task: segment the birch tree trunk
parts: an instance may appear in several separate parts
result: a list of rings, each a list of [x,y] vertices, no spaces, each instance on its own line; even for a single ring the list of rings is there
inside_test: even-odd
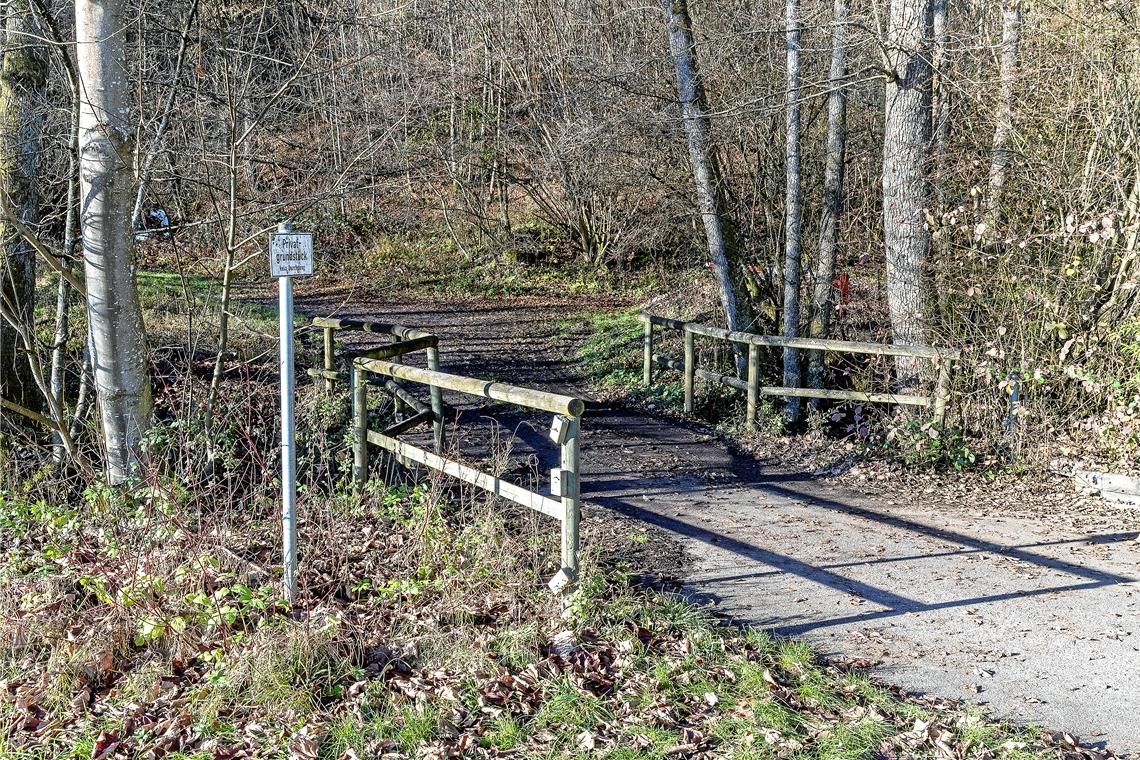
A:
[[[888,77],[885,90],[885,118],[883,160],[883,192],[887,290],[893,342],[897,344],[926,345],[930,303],[928,262],[931,246],[931,233],[923,215],[928,205],[929,187],[927,168],[931,128],[932,69],[929,55],[932,23],[931,0],[891,0],[887,44]],[[897,378],[901,393],[914,392],[923,379],[924,367],[920,360],[910,357],[896,357]]]
[[[847,27],[849,20],[848,0],[834,0],[831,62],[829,76],[828,115],[824,181],[819,250],[814,273],[811,332],[811,337],[825,339],[829,336],[831,318],[835,311],[834,284],[840,219],[843,211],[843,190],[845,173],[847,102],[845,83],[847,72]],[[809,388],[822,388],[824,357],[823,351],[810,351],[809,355],[808,378]]]
[[[661,0],[666,15],[669,43],[675,69],[679,102],[688,145],[698,204],[704,226],[709,256],[716,276],[728,330],[739,330],[750,327],[744,318],[748,306],[739,304],[736,297],[738,290],[733,272],[735,263],[721,182],[712,144],[711,124],[695,52],[695,44],[687,0]],[[738,374],[745,371],[746,357],[737,349],[736,360]]]
[[[785,250],[783,296],[783,337],[799,338],[802,241],[802,194],[801,171],[801,119],[800,30],[799,26],[800,0],[786,0],[786,69],[787,83],[785,160],[786,178],[785,211]],[[799,349],[785,347],[783,351],[783,382],[786,387],[798,388],[801,380]],[[785,409],[785,418],[790,423],[799,418],[800,398],[788,397]]]
[[[19,222],[30,227],[38,221],[37,168],[46,106],[45,91],[48,70],[46,51],[38,24],[25,1],[7,3],[4,16],[4,46],[0,77],[0,184],[4,196],[1,200]],[[35,382],[26,352],[36,348],[24,345],[19,333],[34,334],[34,312],[36,261],[34,249],[13,225],[0,222],[0,299],[6,313],[19,322],[15,325],[0,317],[0,396],[34,412],[41,408],[42,397]]]
[[[139,463],[141,439],[151,422],[151,395],[146,341],[135,281],[131,218],[134,198],[132,137],[133,128],[126,68],[126,30],[129,25],[126,0],[76,0],[77,67],[81,88],[79,127],[82,244],[86,279],[90,351],[105,448],[107,478],[112,485],[122,483],[135,472]]]
[[[1001,93],[997,111],[989,180],[986,220],[987,228],[991,233],[1000,222],[1002,197],[1012,156],[1010,143],[1013,132],[1013,121],[1016,95],[1015,88],[1020,42],[1020,31],[1022,20],[1021,0],[1007,0],[1004,5],[1002,27],[1002,52],[1000,68]]]

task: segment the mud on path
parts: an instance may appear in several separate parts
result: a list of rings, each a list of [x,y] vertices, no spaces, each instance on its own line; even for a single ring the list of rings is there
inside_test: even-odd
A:
[[[784,635],[802,637],[824,655],[864,662],[876,676],[906,689],[983,704],[989,714],[1064,730],[1122,753],[1140,751],[1140,557],[1136,517],[1123,512],[1114,527],[1083,534],[1046,517],[1002,516],[991,509],[907,493],[859,494],[800,473],[771,469],[735,452],[708,429],[607,403],[588,403],[582,442],[584,520],[612,512],[654,527],[686,549],[683,579],[688,591],[713,603],[723,613]],[[584,336],[566,327],[568,318],[585,310],[582,301],[492,300],[354,303],[314,298],[297,302],[304,313],[397,322],[430,330],[439,336],[443,370],[592,398],[574,358]],[[550,419],[449,399],[466,435],[464,448],[485,446],[496,428],[516,433],[515,476],[540,482],[557,453],[545,438]]]

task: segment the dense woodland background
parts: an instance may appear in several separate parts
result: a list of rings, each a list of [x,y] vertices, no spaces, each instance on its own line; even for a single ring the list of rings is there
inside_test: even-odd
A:
[[[631,293],[658,310],[760,332],[918,343],[963,349],[949,426],[991,461],[1078,455],[1119,468],[1132,468],[1140,438],[1140,316],[1136,297],[1140,191],[1140,22],[1135,4],[1118,0],[896,0],[627,3],[622,0],[233,2],[105,0],[122,21],[114,33],[126,77],[122,161],[137,238],[133,253],[142,269],[218,278],[185,336],[182,356],[214,356],[194,405],[211,415],[228,369],[235,287],[266,280],[265,233],[282,218],[317,233],[321,276],[369,282],[378,296],[440,282],[439,292],[486,289],[504,281]],[[76,294],[83,248],[75,120],[86,92],[76,75],[75,6],[51,0],[8,0],[0,93],[5,265],[2,391],[8,435],[49,442],[18,420],[33,416],[80,455],[95,446],[85,309]],[[890,263],[883,215],[902,206],[922,213],[907,229],[918,258]],[[921,382],[923,370],[898,366],[873,380],[845,377],[841,382]],[[696,85],[681,110],[677,79],[688,55]],[[769,369],[809,383],[808,356]],[[724,263],[705,226],[711,212],[722,220]],[[1019,379],[1018,436],[1010,438],[1010,390]],[[703,158],[711,197],[694,190],[694,169]],[[888,295],[902,288],[914,302],[891,310]],[[740,314],[725,314],[725,280],[732,288]],[[891,119],[903,93],[910,126]],[[909,434],[924,440],[946,434],[911,425]]]
[[[1128,735],[1128,655],[1136,518],[1045,474],[1056,459],[1140,475],[1140,5],[1133,0],[782,0],[0,0],[0,758],[375,758],[1000,758],[1004,760],[1108,760]],[[383,320],[398,312],[441,330],[444,369],[582,394],[646,411],[585,418],[590,497],[578,537],[577,420],[554,425],[570,438],[554,472],[539,464],[550,418],[466,405],[448,410],[447,454],[497,479],[487,493],[445,477],[413,477],[363,444],[363,431],[396,415],[393,399],[336,381],[306,383],[324,348],[308,317],[334,311]],[[709,382],[686,421],[675,374],[643,389],[639,310],[757,333],[924,345],[956,352],[948,418],[878,404],[767,402],[750,430],[740,398]],[[267,234],[283,221],[316,234],[317,276],[299,281],[295,484],[282,475],[276,292],[267,268]],[[762,384],[927,396],[937,374],[932,361],[765,350]],[[570,493],[543,514],[498,499],[504,481],[543,492],[556,478]],[[804,642],[737,625],[748,618],[779,631],[828,632],[829,665]],[[743,363],[702,336],[700,364],[729,376]],[[1039,723],[1058,715],[1063,732],[992,721],[978,706]],[[832,488],[830,475],[873,495]]]

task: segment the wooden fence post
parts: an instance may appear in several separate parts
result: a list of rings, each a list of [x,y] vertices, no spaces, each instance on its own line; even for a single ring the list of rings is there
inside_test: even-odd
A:
[[[938,371],[934,396],[933,410],[934,422],[940,427],[944,425],[950,390],[950,360],[944,357],[939,357]]]
[[[644,324],[644,337],[643,342],[644,346],[643,367],[643,383],[647,388],[652,386],[653,344],[653,324],[651,319],[647,316],[643,316]]]
[[[393,417],[397,422],[401,421],[405,418],[405,414],[411,413],[411,408],[401,399],[394,394],[392,398],[393,404]],[[387,360],[394,364],[404,364],[403,355],[397,354]]]
[[[434,447],[436,454],[442,454],[445,443],[445,426],[442,395],[442,389],[432,384],[430,390],[431,406],[434,420],[433,425]],[[440,364],[438,347],[429,347],[426,352],[428,369],[435,371],[440,371]]]
[[[565,439],[561,446],[561,468],[569,477],[569,482],[562,499],[563,511],[561,545],[562,553],[562,566],[570,581],[565,590],[568,594],[578,579],[579,563],[578,551],[579,547],[580,502],[579,449],[580,416],[566,417],[568,426]]]
[[[334,330],[328,326],[323,329],[323,349],[324,369],[326,373],[331,373],[335,371],[335,339]],[[331,374],[325,374],[325,387],[326,393],[330,394],[333,392],[335,382]]]
[[[352,393],[353,435],[353,479],[354,485],[358,490],[362,489],[366,482],[368,470],[368,449],[367,428],[368,422],[367,395],[367,383],[365,373],[354,361],[350,368],[350,380]]]
[[[692,413],[694,406],[694,385],[696,364],[695,349],[695,334],[686,327],[683,332],[684,340],[684,413]]]
[[[760,356],[758,344],[751,343],[748,347],[748,362],[746,420],[746,424],[749,429],[755,429],[757,420],[758,403],[760,380]]]

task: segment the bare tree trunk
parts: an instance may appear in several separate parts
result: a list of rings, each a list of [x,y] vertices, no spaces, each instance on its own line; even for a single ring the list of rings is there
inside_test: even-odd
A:
[[[783,335],[787,338],[799,338],[801,265],[802,251],[802,196],[800,139],[801,123],[800,29],[799,24],[800,7],[799,0],[786,0],[786,63],[787,85],[785,158],[786,180],[785,209],[785,250],[783,296]],[[799,349],[785,347],[783,353],[783,382],[786,387],[799,388],[801,378]],[[788,422],[795,422],[799,416],[800,398],[788,397],[784,415]]]
[[[928,262],[931,245],[931,233],[924,218],[929,192],[927,173],[928,149],[931,133],[932,66],[929,58],[932,20],[931,0],[891,0],[887,44],[888,79],[886,84],[883,168],[883,193],[887,288],[893,343],[923,346],[927,341],[930,301]],[[900,391],[905,393],[915,389],[923,380],[923,365],[913,357],[897,357],[896,366]]]
[[[948,59],[948,0],[932,0],[932,28],[933,34],[932,71],[932,91],[933,105],[932,109],[934,146],[934,175],[937,201],[936,216],[940,220],[946,209],[945,187],[946,164],[951,126],[950,113],[951,94],[946,82]]]
[[[106,453],[106,470],[109,483],[121,484],[135,472],[139,463],[141,438],[151,424],[151,396],[146,340],[134,275],[131,218],[134,195],[131,146],[133,133],[126,68],[127,0],[76,0],[77,67],[81,84],[80,127],[81,218],[92,367]]]
[[[717,279],[728,330],[739,330],[749,325],[742,323],[742,309],[736,298],[737,289],[733,277],[731,244],[720,177],[712,145],[711,124],[696,57],[692,24],[686,0],[662,0],[662,6],[666,14],[669,43],[675,69],[682,118],[688,141],[690,160],[710,258]],[[745,372],[746,358],[738,350],[736,360],[738,374]]]
[[[5,11],[3,60],[0,72],[0,182],[4,196],[2,201],[21,224],[32,226],[38,221],[37,168],[45,111],[45,90],[48,70],[46,53],[38,23],[26,2],[9,2]],[[37,347],[24,345],[20,335],[34,334],[34,310],[36,267],[35,250],[12,224],[4,224],[0,230],[0,296],[6,311],[19,322],[16,326],[0,318],[0,396],[32,411],[40,410],[43,400],[34,381],[27,351],[34,351]]]
[[[826,339],[829,334],[831,318],[835,311],[834,284],[840,219],[843,211],[843,195],[845,164],[847,101],[844,81],[847,74],[847,25],[849,21],[849,8],[847,0],[834,0],[831,62],[829,76],[828,117],[823,198],[819,250],[814,273],[813,311],[810,331],[812,337]],[[822,388],[824,357],[823,351],[810,351],[809,356],[808,379],[809,388]]]
[[[69,271],[80,242],[79,225],[79,169],[78,142],[79,130],[78,95],[72,107],[71,130],[69,137],[67,199],[68,207],[65,216],[65,224],[61,262]],[[64,374],[66,360],[65,349],[69,334],[70,310],[72,291],[67,277],[61,275],[58,283],[54,341],[52,354],[51,373],[52,394],[63,400]]]
[[[1012,153],[1009,145],[1013,131],[1013,121],[1016,95],[1015,86],[1020,40],[1020,30],[1022,19],[1021,0],[1007,0],[1003,9],[1002,36],[1002,52],[1000,69],[1001,97],[997,112],[990,171],[986,219],[988,229],[992,232],[1001,219],[1001,203],[1009,166],[1012,160]]]

